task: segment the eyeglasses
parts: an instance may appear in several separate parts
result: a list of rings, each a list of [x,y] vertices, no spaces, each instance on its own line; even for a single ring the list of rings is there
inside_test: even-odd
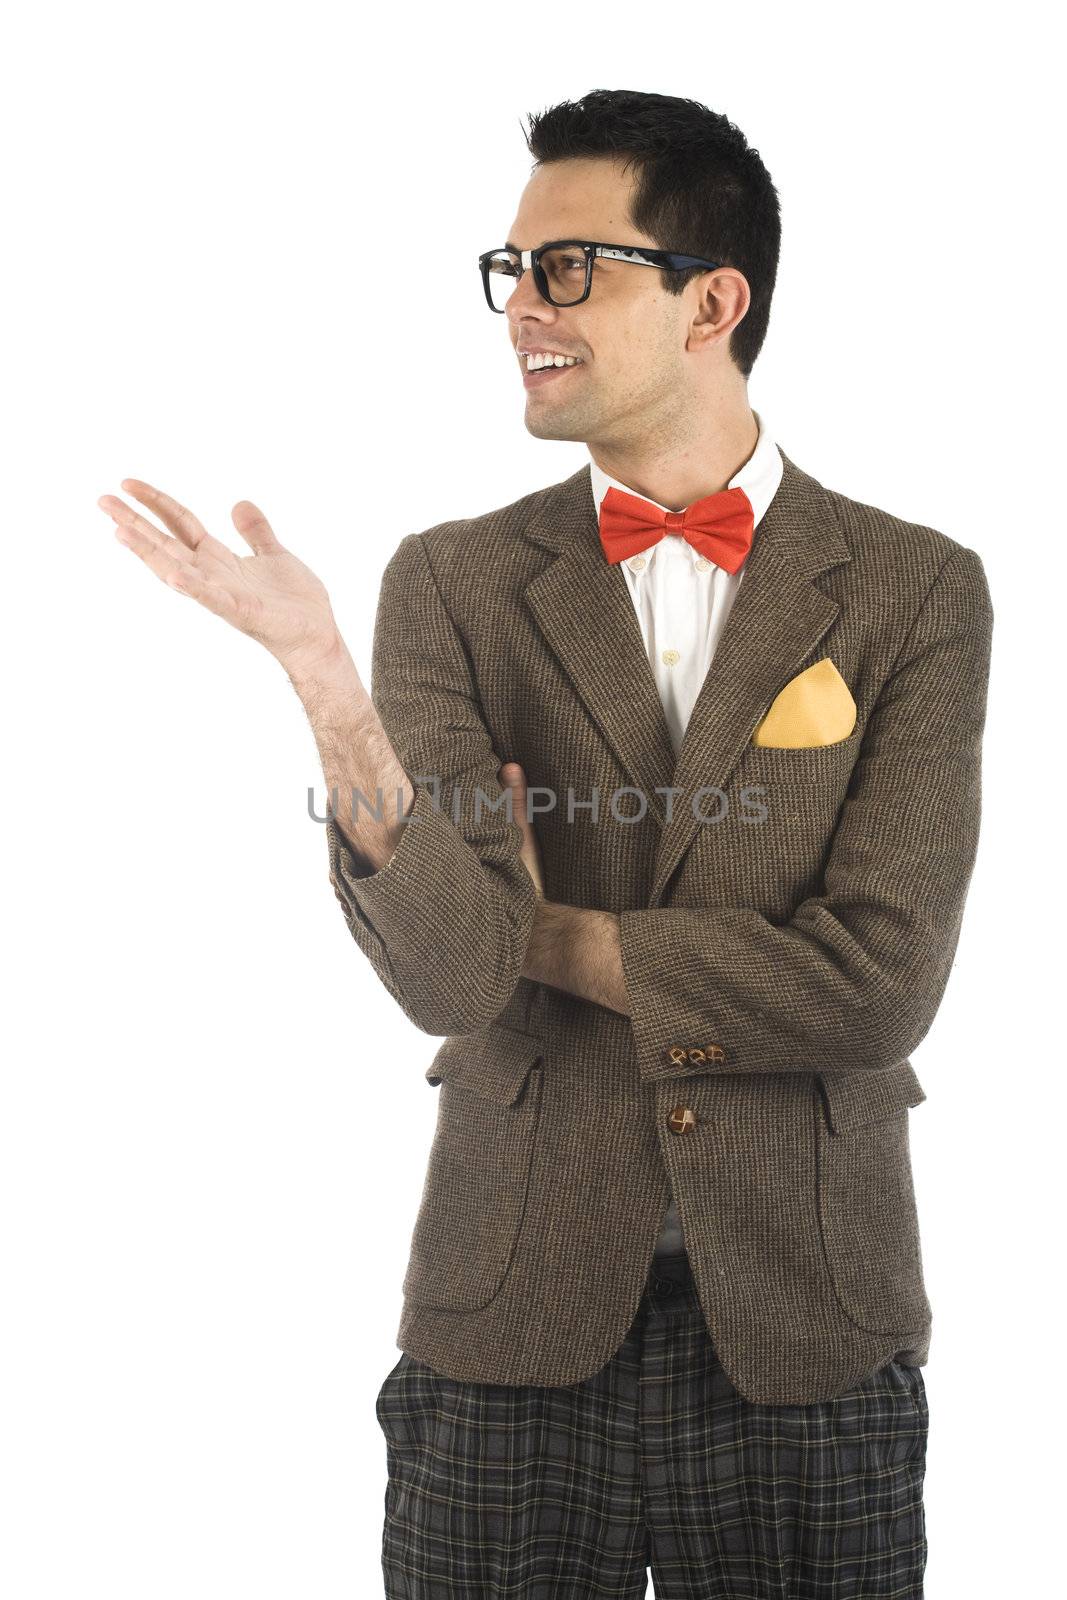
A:
[[[696,267],[714,271],[720,265],[694,256],[642,247],[629,247],[578,240],[555,240],[530,250],[518,251],[507,247],[484,253],[478,259],[486,300],[492,312],[502,312],[524,271],[530,269],[542,298],[556,307],[575,306],[588,298],[591,290],[593,263],[597,256],[670,270],[683,270]]]

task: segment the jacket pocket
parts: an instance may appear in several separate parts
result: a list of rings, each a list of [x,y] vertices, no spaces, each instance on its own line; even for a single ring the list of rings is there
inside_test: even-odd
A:
[[[402,1292],[420,1304],[446,1309],[474,1309],[488,1305],[501,1286],[509,1266],[524,1215],[542,1098],[543,1046],[541,1039],[495,1024],[474,1034],[446,1038],[425,1074],[428,1083],[440,1086],[436,1126]]]
[[[825,1257],[838,1300],[850,1319],[865,1330],[887,1333],[921,1332],[929,1326],[931,1310],[924,1287],[919,1232],[909,1148],[909,1111],[926,1097],[909,1061],[887,1070],[819,1074],[816,1115],[818,1204]]]
[[[788,793],[791,788],[842,791],[846,788],[859,754],[865,729],[861,725],[846,737],[823,745],[790,747],[757,745],[749,741],[741,757],[741,770],[744,782],[751,784],[781,785]]]

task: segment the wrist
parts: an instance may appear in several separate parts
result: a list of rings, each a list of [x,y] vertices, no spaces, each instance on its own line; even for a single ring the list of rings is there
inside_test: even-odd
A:
[[[361,684],[355,665],[344,641],[338,632],[315,643],[303,647],[299,650],[278,656],[279,663],[286,672],[298,693],[302,696],[305,689],[319,691],[336,687],[350,690],[354,679]]]
[[[387,796],[383,821],[363,816],[358,823],[353,815],[347,813],[333,818],[352,852],[361,863],[364,875],[379,872],[389,864],[400,843],[413,807],[411,800],[405,807],[401,795]]]

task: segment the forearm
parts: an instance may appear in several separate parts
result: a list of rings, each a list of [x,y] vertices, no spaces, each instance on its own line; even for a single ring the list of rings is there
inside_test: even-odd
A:
[[[385,985],[418,1029],[435,1036],[475,1033],[497,1018],[515,991],[532,921],[535,887],[519,856],[518,830],[503,808],[496,756],[464,648],[443,602],[421,535],[407,535],[383,571],[371,664],[373,703],[340,640],[317,652],[312,669],[287,669],[312,724],[329,790],[337,789],[337,813],[325,826],[331,883],[352,934]],[[382,818],[370,814],[381,790]],[[357,792],[354,819],[350,818],[353,788]]]
[[[571,907],[565,904],[538,899],[522,975],[628,1016],[631,1010],[622,967],[619,937],[619,919],[615,914],[600,910]]]
[[[339,828],[357,860],[369,873],[382,869],[392,857],[414,802],[414,789],[396,754],[341,636],[315,662],[286,665],[286,670],[306,712],[315,738],[325,781],[328,800]]]

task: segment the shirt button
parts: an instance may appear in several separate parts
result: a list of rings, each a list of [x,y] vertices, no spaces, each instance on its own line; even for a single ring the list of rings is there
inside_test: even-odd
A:
[[[673,1133],[681,1135],[690,1133],[695,1130],[697,1123],[696,1115],[690,1107],[679,1104],[672,1109],[667,1119],[668,1126]]]
[[[710,567],[711,563],[708,559],[700,555],[696,560],[695,565],[696,569],[702,571]]]
[[[680,652],[674,649],[666,649],[662,651],[661,659],[666,666],[674,666],[680,659]]]
[[[641,555],[637,555],[629,560],[628,565],[631,570],[638,571],[642,570],[646,564],[646,558]]]

